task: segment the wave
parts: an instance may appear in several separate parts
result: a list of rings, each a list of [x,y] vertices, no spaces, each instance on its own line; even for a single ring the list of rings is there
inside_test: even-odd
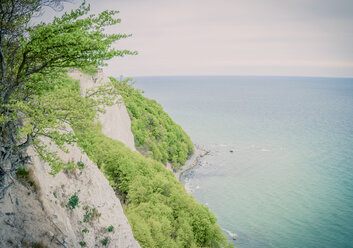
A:
[[[233,240],[236,240],[238,235],[236,233],[232,233],[232,232],[226,229],[222,228],[222,230],[226,232]]]
[[[269,149],[263,148],[259,151],[266,152],[271,151]]]

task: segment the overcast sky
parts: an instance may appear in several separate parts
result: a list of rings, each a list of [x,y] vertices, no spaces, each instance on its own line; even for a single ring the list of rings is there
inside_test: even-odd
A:
[[[90,0],[91,8],[94,13],[107,9],[119,9],[122,22],[109,31],[120,33],[132,33],[133,37],[116,43],[117,48],[137,50],[140,55],[113,59],[105,70],[107,74],[114,76],[187,75],[276,75],[353,77],[353,0],[191,0]],[[65,4],[66,10],[78,5],[80,1],[76,0],[74,4]]]

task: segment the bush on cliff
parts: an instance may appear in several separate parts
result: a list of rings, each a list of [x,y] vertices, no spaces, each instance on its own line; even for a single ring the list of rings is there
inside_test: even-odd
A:
[[[149,99],[143,96],[140,91],[134,88],[129,84],[130,80],[128,79],[119,81],[113,78],[110,78],[113,83],[122,97],[131,118],[131,128],[134,135],[136,145],[139,151],[146,155],[150,152],[152,158],[163,163],[170,162],[175,169],[184,164],[189,155],[193,152],[193,145],[189,137],[178,124],[177,125],[163,109],[161,105],[154,100]]]
[[[78,143],[95,163],[97,163],[106,176],[113,187],[120,195],[124,204],[124,211],[132,227],[134,235],[142,247],[226,247],[230,246],[223,235],[219,227],[216,223],[216,217],[204,206],[200,204],[190,195],[185,190],[183,186],[175,177],[172,172],[166,170],[161,163],[131,150],[118,141],[113,140],[102,134],[100,125],[90,123],[87,128],[75,129],[78,137]]]

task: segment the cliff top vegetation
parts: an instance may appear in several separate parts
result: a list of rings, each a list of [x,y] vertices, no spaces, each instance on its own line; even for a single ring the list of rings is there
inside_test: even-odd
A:
[[[38,140],[39,135],[51,138],[61,149],[65,143],[71,143],[75,140],[74,133],[60,132],[68,122],[80,122],[87,117],[86,111],[74,112],[71,107],[76,104],[82,105],[82,101],[72,95],[70,91],[65,91],[61,96],[52,93],[55,88],[63,88],[64,81],[61,73],[67,68],[77,68],[104,65],[105,61],[117,56],[134,55],[136,52],[111,48],[112,43],[131,36],[127,34],[104,34],[105,27],[121,22],[117,17],[118,11],[105,11],[97,15],[89,14],[90,6],[83,2],[79,8],[54,19],[50,22],[31,25],[31,19],[42,11],[44,6],[49,6],[59,9],[61,1],[57,0],[33,0],[29,1],[17,0],[5,0],[0,3],[0,142],[0,198],[4,195],[19,167],[25,165],[28,160],[25,151],[29,145],[33,145],[43,159],[49,161],[56,171],[63,166],[54,154],[48,152],[45,146],[41,145]],[[100,88],[92,94],[92,104],[99,110],[100,104],[112,104],[116,98],[116,93],[110,86]]]

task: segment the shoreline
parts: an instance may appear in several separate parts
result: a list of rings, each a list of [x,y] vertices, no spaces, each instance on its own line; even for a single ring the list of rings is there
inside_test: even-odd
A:
[[[209,151],[204,150],[198,146],[199,145],[194,144],[194,151],[192,155],[187,159],[184,165],[178,168],[178,169],[174,174],[177,180],[181,182],[181,178],[184,173],[190,170],[195,167],[198,163],[199,159],[209,154]]]

